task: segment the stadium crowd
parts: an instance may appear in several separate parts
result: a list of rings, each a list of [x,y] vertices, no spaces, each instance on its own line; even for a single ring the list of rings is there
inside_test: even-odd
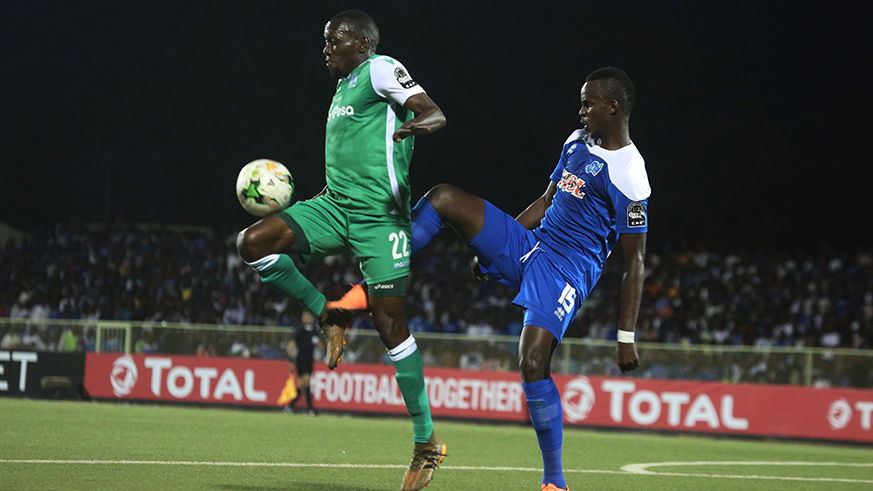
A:
[[[258,326],[296,326],[299,322],[301,307],[265,287],[239,257],[235,247],[235,234],[113,224],[99,227],[65,223],[49,233],[34,236],[26,243],[10,241],[0,249],[0,317],[47,319],[124,320]],[[873,250],[823,251],[815,254],[780,251],[752,251],[721,253],[701,248],[650,247],[638,329],[638,341],[694,344],[866,348],[873,346]],[[521,311],[510,304],[514,293],[496,281],[474,283],[470,274],[470,252],[447,232],[413,259],[408,315],[412,332],[464,333],[468,335],[519,334],[521,327]],[[277,357],[284,357],[283,336],[271,332],[219,333],[211,330],[144,330],[137,340],[136,351]],[[615,339],[621,268],[613,259],[569,330],[570,338]],[[75,325],[59,333],[23,323],[0,325],[1,350],[21,346],[52,350],[93,350],[94,332],[86,326]],[[347,257],[335,257],[301,269],[328,298],[336,298],[361,277],[356,265]],[[367,315],[354,320],[356,329],[372,328]]]

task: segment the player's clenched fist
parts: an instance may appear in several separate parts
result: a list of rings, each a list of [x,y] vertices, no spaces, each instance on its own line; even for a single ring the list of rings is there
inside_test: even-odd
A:
[[[640,366],[639,359],[635,343],[618,343],[617,354],[617,362],[621,372],[631,371]]]

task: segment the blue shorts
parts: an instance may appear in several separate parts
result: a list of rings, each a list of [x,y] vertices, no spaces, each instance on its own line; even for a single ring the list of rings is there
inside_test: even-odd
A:
[[[537,326],[548,330],[560,342],[569,324],[575,316],[588,291],[549,259],[550,252],[542,248],[532,231],[526,229],[512,217],[485,200],[485,217],[482,231],[466,242],[477,255],[483,272],[518,291],[513,303],[525,309],[523,324]]]

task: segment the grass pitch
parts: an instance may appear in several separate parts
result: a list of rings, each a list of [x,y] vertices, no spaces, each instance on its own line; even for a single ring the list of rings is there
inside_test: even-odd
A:
[[[85,490],[218,490],[253,491],[325,489],[347,491],[396,490],[411,455],[411,422],[406,419],[321,415],[313,417],[270,411],[85,402],[59,402],[0,398],[0,490]],[[564,465],[570,490],[619,490],[821,490],[870,489],[873,485],[873,449],[865,447],[566,429],[564,435]],[[437,432],[448,445],[448,455],[428,490],[540,490],[541,464],[535,433],[529,427],[436,421]]]

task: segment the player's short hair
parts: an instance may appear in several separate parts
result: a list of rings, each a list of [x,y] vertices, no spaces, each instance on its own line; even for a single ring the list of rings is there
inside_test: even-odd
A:
[[[609,100],[613,100],[618,101],[626,115],[629,117],[634,105],[635,99],[635,87],[630,77],[621,69],[614,67],[605,67],[594,70],[586,78],[586,82],[597,80],[601,82],[600,86],[601,96]]]
[[[343,20],[360,35],[369,38],[371,50],[375,52],[380,40],[379,29],[373,18],[368,14],[360,10],[346,10],[335,15],[330,19],[333,21]]]

